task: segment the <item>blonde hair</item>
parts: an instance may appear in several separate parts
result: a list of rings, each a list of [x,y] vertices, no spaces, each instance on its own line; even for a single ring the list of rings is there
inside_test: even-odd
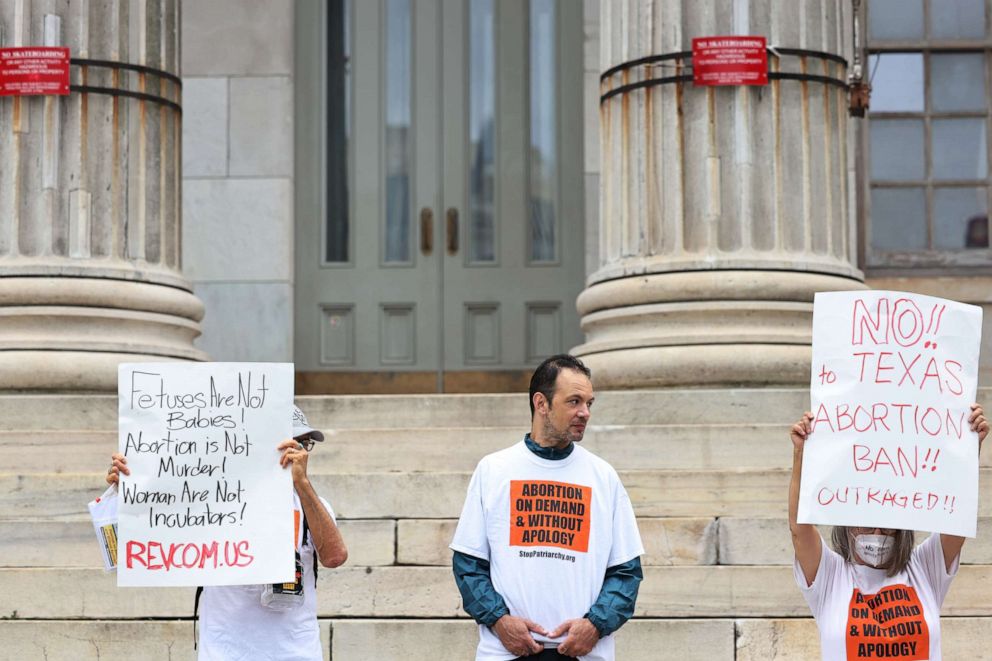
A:
[[[904,570],[908,564],[915,544],[913,530],[897,530],[894,535],[894,552],[888,567],[885,568],[889,577],[894,576]],[[849,563],[855,563],[854,552],[850,541],[852,536],[851,527],[843,526],[835,526],[832,531],[831,542],[833,549]]]

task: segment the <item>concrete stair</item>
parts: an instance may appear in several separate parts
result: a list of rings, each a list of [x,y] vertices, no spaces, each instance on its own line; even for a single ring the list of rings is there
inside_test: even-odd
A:
[[[584,445],[612,463],[620,472],[635,507],[645,545],[645,576],[635,618],[618,633],[618,658],[624,661],[818,659],[817,634],[793,580],[785,501],[791,458],[787,427],[809,403],[805,389],[686,389],[664,391],[599,393]],[[482,455],[515,443],[529,425],[525,395],[451,395],[433,396],[311,397],[297,401],[329,439],[313,453],[309,469],[319,492],[333,503],[351,552],[347,566],[320,572],[319,609],[325,651],[333,661],[368,659],[472,658],[477,632],[463,612],[450,570],[449,543],[472,469]],[[117,589],[113,575],[104,574],[84,504],[101,492],[109,454],[117,448],[116,397],[4,395],[0,403],[0,609],[0,659],[94,659],[116,657],[152,661],[192,659],[192,589]],[[965,545],[962,570],[944,606],[944,658],[992,658],[983,641],[992,628],[992,505],[986,497],[980,505],[979,537]],[[992,454],[982,459],[982,484],[989,484]],[[992,390],[983,390],[978,398],[989,403]]]

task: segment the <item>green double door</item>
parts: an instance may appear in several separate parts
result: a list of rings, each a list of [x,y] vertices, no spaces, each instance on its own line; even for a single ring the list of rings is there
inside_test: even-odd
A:
[[[395,389],[425,390],[424,384],[484,383],[486,373],[525,370],[546,356],[582,342],[574,300],[583,287],[585,243],[582,166],[582,3],[564,0],[359,0],[300,5],[297,15],[300,48],[297,57],[296,368],[325,383],[335,373],[370,384],[385,378]]]

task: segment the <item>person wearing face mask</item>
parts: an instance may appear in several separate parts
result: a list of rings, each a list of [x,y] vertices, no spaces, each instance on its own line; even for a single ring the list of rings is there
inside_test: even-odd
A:
[[[958,568],[961,549],[966,538],[944,534],[933,534],[915,548],[913,530],[836,526],[831,535],[832,549],[827,546],[814,525],[797,523],[804,444],[812,431],[813,415],[808,411],[790,430],[794,449],[789,498],[790,529],[795,552],[795,578],[815,618],[819,631],[822,660],[827,661],[886,658],[939,661],[941,657],[940,608]],[[979,449],[990,428],[980,405],[972,404],[969,418],[970,428],[978,434]]]

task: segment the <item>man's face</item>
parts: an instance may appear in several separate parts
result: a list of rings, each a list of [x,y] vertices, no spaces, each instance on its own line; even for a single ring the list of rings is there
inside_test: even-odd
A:
[[[570,442],[581,442],[591,414],[590,409],[594,400],[593,388],[590,380],[583,373],[569,369],[562,369],[557,376],[552,401],[540,406],[539,414],[543,415],[543,435],[557,446],[564,447]]]

